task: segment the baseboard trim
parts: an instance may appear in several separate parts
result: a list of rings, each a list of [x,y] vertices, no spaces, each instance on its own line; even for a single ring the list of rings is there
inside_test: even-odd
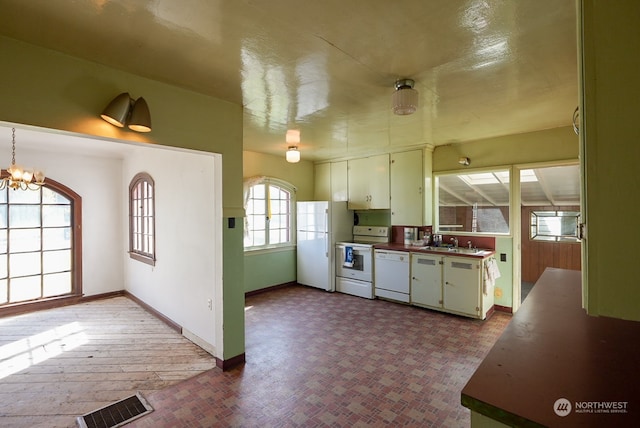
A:
[[[251,291],[245,293],[245,298],[249,297],[266,292],[272,291],[274,290],[298,285],[296,281],[292,281],[290,282],[284,283],[256,290]]]
[[[245,353],[241,354],[226,360],[223,360],[217,357],[216,358],[216,366],[223,371],[227,371],[245,363],[246,361],[245,357]]]
[[[510,313],[508,314],[513,314],[513,310],[512,307],[503,306],[499,305],[494,305],[495,310],[501,312]]]
[[[88,296],[79,295],[59,297],[30,302],[22,303],[6,306],[0,309],[0,318],[10,316],[50,309],[88,302],[115,297],[124,296],[124,291],[122,290],[117,291]]]
[[[128,291],[124,291],[124,295],[136,303],[148,312],[166,324],[171,328],[177,332],[182,335],[182,326],[178,324],[169,318]]]

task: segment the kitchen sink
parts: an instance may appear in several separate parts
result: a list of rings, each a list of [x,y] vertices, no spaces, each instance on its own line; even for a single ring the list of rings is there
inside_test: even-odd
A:
[[[449,253],[453,253],[475,255],[483,255],[489,252],[489,250],[479,249],[474,249],[458,247],[459,248],[451,247],[440,247],[426,246],[424,247],[420,247],[420,249],[425,250],[438,252]]]

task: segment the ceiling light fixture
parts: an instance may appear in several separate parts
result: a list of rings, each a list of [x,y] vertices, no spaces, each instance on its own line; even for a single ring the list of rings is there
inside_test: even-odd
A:
[[[296,144],[300,142],[300,132],[299,130],[295,130],[291,129],[293,130],[287,130],[286,135],[286,142],[289,144]]]
[[[289,146],[287,151],[286,154],[286,161],[290,163],[296,163],[300,161],[300,152],[296,146]]]
[[[394,114],[399,115],[409,115],[415,112],[418,106],[418,92],[413,87],[415,83],[413,79],[400,79],[395,82],[395,91],[392,96],[392,109]]]
[[[469,166],[470,164],[470,159],[467,157],[460,157],[458,163],[464,166]]]
[[[25,190],[39,190],[44,183],[45,179],[45,175],[42,171],[38,170],[25,169],[18,165],[16,165],[15,158],[15,128],[12,128],[12,161],[11,166],[7,168],[6,173],[3,172],[0,181],[0,190],[4,190],[6,188]]]
[[[144,98],[140,97],[136,100],[130,97],[129,93],[124,92],[113,99],[101,114],[101,118],[113,125],[121,128],[126,125],[129,129],[139,132],[151,132],[151,120],[148,106]]]

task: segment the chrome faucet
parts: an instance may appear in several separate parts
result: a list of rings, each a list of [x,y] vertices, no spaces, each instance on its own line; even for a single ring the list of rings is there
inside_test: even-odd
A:
[[[454,237],[450,238],[450,241],[452,241],[455,248],[458,248],[459,242],[458,243],[458,238]]]
[[[471,249],[472,249],[472,241],[469,240],[467,243],[468,244],[468,248]]]

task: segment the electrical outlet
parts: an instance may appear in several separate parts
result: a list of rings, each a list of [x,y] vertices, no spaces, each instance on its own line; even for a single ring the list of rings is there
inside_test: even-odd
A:
[[[207,305],[209,310],[212,310],[212,299],[208,299],[207,301]]]

